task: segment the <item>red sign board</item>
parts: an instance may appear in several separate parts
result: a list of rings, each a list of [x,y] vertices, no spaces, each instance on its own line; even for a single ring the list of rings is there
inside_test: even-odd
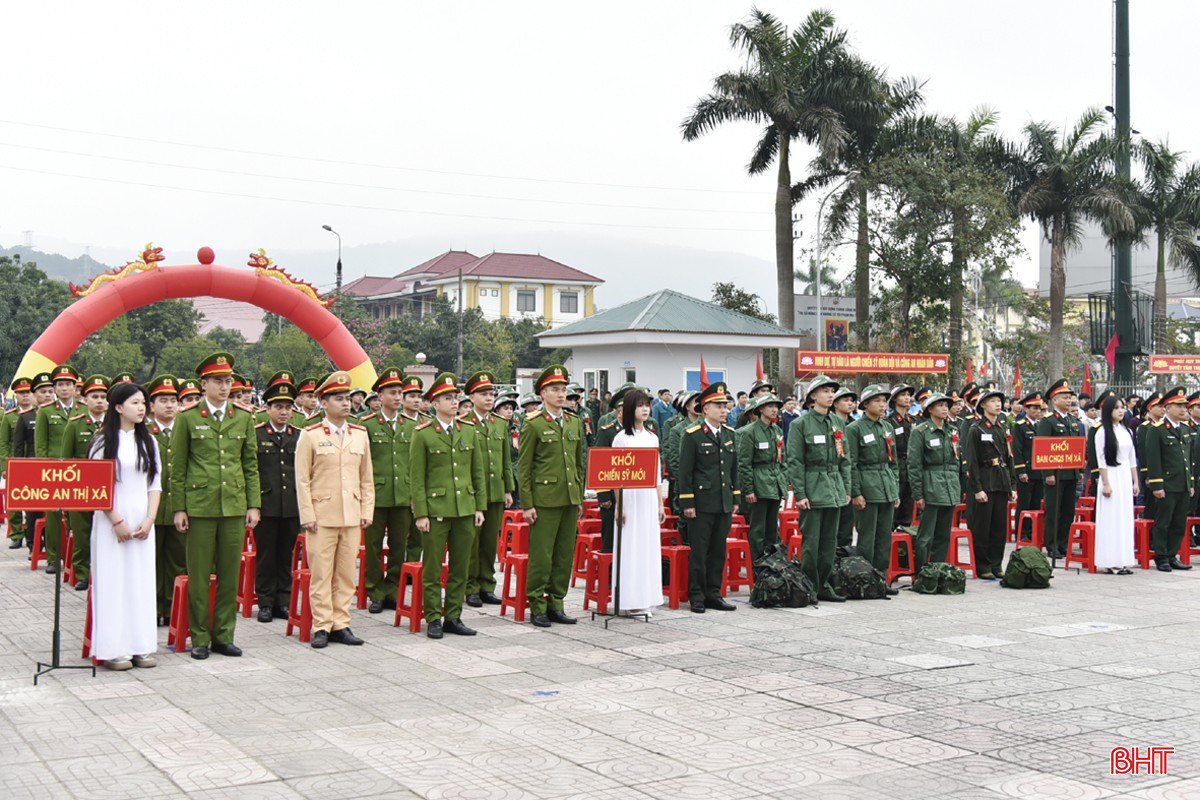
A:
[[[1044,470],[1081,470],[1085,468],[1085,454],[1086,438],[1081,436],[1067,436],[1063,437],[1033,437],[1032,469]]]
[[[884,353],[829,351],[798,351],[796,355],[796,370],[798,374],[822,373],[827,374],[871,372],[911,374],[915,373],[934,374],[948,372],[948,354]]]
[[[11,511],[45,511],[56,510],[81,512],[112,509],[114,492],[115,462],[111,460],[73,459],[40,459],[10,458],[7,463],[6,478],[7,509]]]
[[[658,485],[660,477],[658,450],[653,448],[592,448],[588,450],[586,488],[598,490],[612,490],[624,488],[653,488]]]
[[[1169,373],[1173,374],[1192,373],[1200,373],[1200,355],[1151,355],[1150,360],[1150,373]]]

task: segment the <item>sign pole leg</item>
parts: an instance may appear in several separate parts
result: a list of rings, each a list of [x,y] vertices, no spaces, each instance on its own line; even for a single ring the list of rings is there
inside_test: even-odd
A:
[[[92,677],[96,677],[96,668],[93,664],[75,665],[61,665],[61,631],[60,627],[61,615],[61,593],[63,564],[62,560],[63,548],[60,540],[56,560],[57,570],[54,576],[55,589],[51,660],[49,664],[37,662],[38,669],[34,677],[34,686],[38,685],[39,677],[57,669],[91,669]],[[61,532],[67,531],[67,516],[65,512],[59,510],[62,525]]]

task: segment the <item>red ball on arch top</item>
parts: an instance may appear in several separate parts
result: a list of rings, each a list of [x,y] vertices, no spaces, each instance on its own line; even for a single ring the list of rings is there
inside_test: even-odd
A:
[[[215,259],[215,254],[212,248],[207,246],[203,246],[197,251],[197,256],[200,263],[206,265],[211,265]]]

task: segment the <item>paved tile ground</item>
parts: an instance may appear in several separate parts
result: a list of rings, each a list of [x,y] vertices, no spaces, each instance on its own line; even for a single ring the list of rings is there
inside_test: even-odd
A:
[[[800,610],[755,610],[739,594],[737,613],[659,611],[650,624],[628,619],[541,630],[468,609],[466,619],[481,635],[435,642],[390,626],[390,616],[356,611],[354,628],[369,644],[315,651],[283,636],[284,624],[239,620],[237,641],[247,652],[241,660],[213,656],[203,663],[163,651],[158,669],[113,673],[58,672],[33,687],[34,661],[49,652],[52,577],[29,571],[23,550],[0,553],[0,796],[7,798],[107,797],[290,798],[612,798],[829,798],[1200,798],[1200,572],[1116,577],[1058,572],[1052,590],[1020,592],[972,581],[963,597],[926,597],[904,591],[898,598]],[[1174,746],[1166,776],[1112,776],[1108,757],[1113,746]],[[68,589],[62,597],[66,662],[78,663],[84,597]],[[573,590],[567,611],[579,612],[582,596]]]

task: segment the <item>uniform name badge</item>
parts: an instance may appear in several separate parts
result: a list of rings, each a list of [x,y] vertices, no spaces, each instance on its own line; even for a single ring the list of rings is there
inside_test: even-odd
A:
[[[930,439],[928,443],[930,447],[939,447],[941,442],[940,438],[933,438],[935,439]]]
[[[989,442],[993,442],[993,434],[987,433],[983,433],[985,434],[981,434],[981,441]]]
[[[826,439],[825,435],[814,435],[813,440],[813,444],[822,444],[826,443]]]
[[[894,433],[896,435],[898,435],[903,434],[904,430],[903,426],[895,428]]]
[[[868,433],[863,436],[863,443],[873,443],[875,440],[875,434]]]
[[[770,444],[769,442],[757,442],[757,449],[764,450],[769,448]]]
[[[322,441],[318,443],[318,446],[332,446],[333,443],[330,441]]]

